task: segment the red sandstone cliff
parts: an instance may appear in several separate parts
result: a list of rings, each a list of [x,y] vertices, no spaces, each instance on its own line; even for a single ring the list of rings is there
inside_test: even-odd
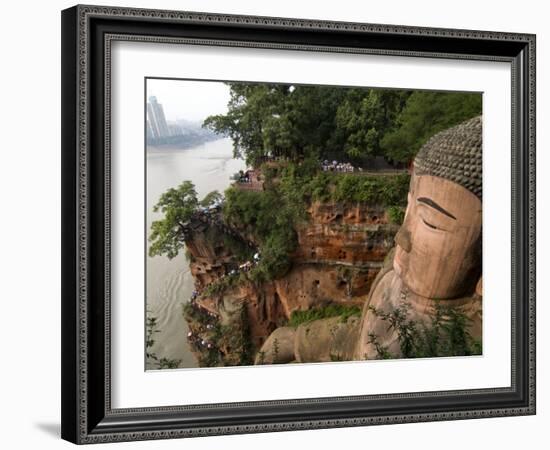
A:
[[[391,249],[397,226],[389,224],[383,207],[316,202],[309,209],[309,221],[298,229],[298,246],[292,257],[293,265],[286,275],[276,280],[256,284],[242,276],[236,282],[228,283],[221,292],[200,295],[196,301],[198,308],[206,311],[226,326],[234,322],[237,316],[242,320],[242,311],[246,314],[247,330],[253,349],[258,349],[273,330],[286,321],[294,310],[305,310],[330,303],[362,304],[387,252]],[[205,221],[196,224],[186,243],[190,260],[190,266],[198,291],[203,290],[213,282],[227,281],[227,274],[238,267],[238,262],[228,247],[226,238],[241,240],[244,246],[251,244],[233,230],[229,230],[219,223]],[[200,331],[198,327],[190,324],[191,330]]]

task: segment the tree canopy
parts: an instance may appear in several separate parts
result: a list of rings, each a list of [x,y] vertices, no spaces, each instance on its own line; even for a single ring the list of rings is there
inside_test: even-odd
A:
[[[170,259],[174,258],[178,254],[184,243],[186,235],[185,235],[188,223],[200,206],[209,206],[215,202],[221,200],[222,196],[219,192],[213,191],[207,194],[200,203],[194,185],[191,181],[187,180],[180,184],[177,188],[171,188],[162,194],[158,202],[153,208],[153,212],[160,212],[164,214],[163,218],[152,222],[151,231],[149,238],[150,245],[149,250],[149,256],[165,255]]]
[[[254,166],[258,165],[265,156],[284,156],[295,160],[305,158],[348,160],[360,164],[371,157],[380,155],[391,161],[409,162],[424,142],[435,133],[481,113],[481,95],[477,93],[455,93],[385,89],[250,83],[229,83],[231,96],[226,114],[210,116],[204,121],[203,126],[233,139],[235,157],[241,157]]]
[[[321,153],[334,145],[335,111],[346,94],[346,90],[317,86],[295,86],[279,84],[259,84],[231,83],[231,96],[228,106],[228,113],[224,115],[209,116],[202,125],[219,133],[227,135],[233,140],[235,157],[242,157],[250,164],[255,165],[264,157],[270,155],[284,156],[296,158],[312,152]]]
[[[416,91],[410,95],[404,107],[397,117],[391,129],[386,133],[381,141],[382,150],[386,157],[399,161],[408,161],[412,160],[422,145],[433,135],[468,119],[481,114],[482,110],[482,99],[481,94],[469,93],[459,93]]]

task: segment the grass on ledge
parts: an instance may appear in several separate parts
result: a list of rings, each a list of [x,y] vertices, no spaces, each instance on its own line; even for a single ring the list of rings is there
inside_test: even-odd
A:
[[[341,322],[345,323],[352,316],[361,316],[361,307],[356,305],[329,304],[325,306],[314,308],[304,311],[293,311],[287,325],[291,327],[297,327],[302,324],[311,322],[316,320],[340,316]]]

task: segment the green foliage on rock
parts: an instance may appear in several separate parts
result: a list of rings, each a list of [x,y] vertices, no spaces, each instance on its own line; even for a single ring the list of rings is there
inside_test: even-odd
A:
[[[397,206],[393,205],[393,206],[388,207],[386,211],[388,218],[389,222],[395,224],[400,225],[403,223],[405,214],[405,207],[401,206]]]
[[[397,332],[401,353],[406,358],[442,357],[447,356],[463,356],[480,355],[482,351],[481,342],[472,338],[468,329],[471,321],[459,308],[443,307],[438,301],[435,306],[435,310],[428,323],[408,319],[409,304],[405,303],[388,313],[370,306],[369,310],[380,319],[388,323],[388,328]],[[372,334],[369,341],[375,346],[380,359],[387,359],[400,357],[397,355],[393,355],[385,348],[378,343],[376,335]]]
[[[243,263],[252,260],[255,250],[253,247],[251,247],[241,239],[233,235],[227,234],[222,234],[221,237],[224,247],[231,256],[239,263]]]
[[[389,174],[331,173],[321,171],[309,158],[299,164],[293,162],[281,169],[278,180],[279,198],[283,197],[293,209],[292,216],[297,220],[306,219],[305,210],[311,201],[353,203],[366,203],[386,207],[399,205],[405,207],[410,181],[410,175],[406,173]]]
[[[305,311],[297,310],[292,312],[287,325],[291,327],[297,327],[302,324],[311,322],[316,320],[334,317],[340,317],[342,322],[346,322],[349,317],[361,315],[361,308],[356,305],[348,305],[332,303],[325,306],[310,309]]]
[[[410,177],[407,173],[397,174],[399,175],[387,176],[358,176],[350,174],[344,174],[336,177],[334,181],[334,189],[332,195],[333,201],[365,203],[386,207],[392,205],[406,205],[408,189],[409,189]]]
[[[291,266],[291,254],[295,250],[297,242],[293,216],[290,204],[280,197],[277,188],[264,191],[247,191],[231,188],[226,191],[226,199],[223,210],[225,220],[245,233],[250,233],[259,244],[261,259],[260,263],[249,274],[251,280],[260,282],[273,279],[284,275]]]
[[[232,288],[238,285],[241,280],[240,274],[235,274],[233,275],[227,275],[214,281],[210,283],[203,289],[202,294],[203,297],[208,297],[217,296],[223,294],[227,290]]]

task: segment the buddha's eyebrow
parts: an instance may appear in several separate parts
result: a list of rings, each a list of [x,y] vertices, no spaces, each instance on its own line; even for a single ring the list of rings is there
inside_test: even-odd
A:
[[[447,211],[431,199],[423,197],[421,197],[416,200],[419,202],[421,202],[435,209],[453,219],[456,220],[456,217],[449,212]]]

